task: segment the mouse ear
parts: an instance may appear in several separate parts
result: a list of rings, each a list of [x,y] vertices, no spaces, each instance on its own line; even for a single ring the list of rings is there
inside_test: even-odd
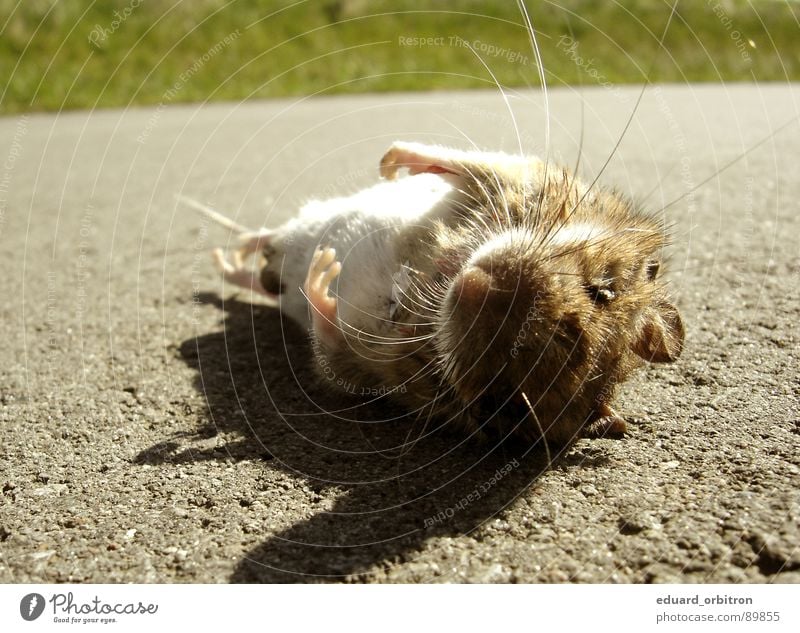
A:
[[[640,319],[637,333],[632,345],[632,350],[639,356],[649,362],[674,362],[680,356],[683,346],[685,332],[681,317],[676,307],[665,300],[660,300],[645,310]]]

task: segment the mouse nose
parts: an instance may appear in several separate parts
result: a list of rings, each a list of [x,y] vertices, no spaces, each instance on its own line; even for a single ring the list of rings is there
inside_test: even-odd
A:
[[[492,279],[491,275],[481,268],[477,266],[470,266],[461,272],[456,279],[456,283],[455,287],[457,300],[466,304],[480,306],[487,298],[491,289]]]
[[[519,279],[510,280],[502,272],[480,264],[466,267],[456,278],[454,286],[456,303],[467,310],[473,319],[479,318],[482,320],[507,313],[512,303],[516,300],[516,296],[519,289]]]

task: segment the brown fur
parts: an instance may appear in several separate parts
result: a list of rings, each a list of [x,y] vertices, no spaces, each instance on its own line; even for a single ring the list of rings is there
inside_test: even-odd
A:
[[[333,355],[331,362],[347,381],[370,388],[381,387],[421,416],[456,422],[468,429],[516,435],[529,440],[544,435],[548,441],[563,445],[597,422],[616,422],[599,428],[625,427],[610,406],[618,385],[643,361],[672,362],[680,355],[684,332],[678,311],[668,300],[657,274],[666,237],[662,225],[635,210],[631,202],[616,192],[599,188],[589,191],[566,170],[546,170],[540,161],[502,165],[471,155],[451,169],[460,174],[468,202],[443,221],[411,228],[401,243],[402,261],[409,261],[417,275],[396,318],[400,328],[409,335],[429,337],[390,345],[367,343],[345,334],[347,344],[325,352]],[[589,239],[562,239],[571,230],[593,232]],[[480,249],[493,239],[496,247]]]

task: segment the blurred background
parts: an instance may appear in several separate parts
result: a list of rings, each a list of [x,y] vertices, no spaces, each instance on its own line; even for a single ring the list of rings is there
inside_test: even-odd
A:
[[[224,100],[239,100],[300,95],[493,87],[495,79],[504,86],[539,86],[539,74],[522,12],[511,0],[125,0],[0,0],[0,113]],[[673,4],[663,0],[633,0],[598,2],[592,0],[526,1],[537,35],[548,85],[575,84],[613,86],[620,83],[663,82],[795,81],[800,73],[800,4],[794,0],[680,0],[660,50],[659,42]]]

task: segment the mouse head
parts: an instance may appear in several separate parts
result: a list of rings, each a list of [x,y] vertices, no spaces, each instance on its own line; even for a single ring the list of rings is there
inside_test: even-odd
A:
[[[533,222],[533,215],[509,228],[508,222],[469,224],[455,228],[439,227],[437,234],[444,288],[434,343],[438,352],[442,376],[463,408],[472,412],[478,423],[491,419],[501,410],[520,422],[523,435],[537,436],[543,431],[548,438],[567,442],[601,405],[611,400],[614,388],[639,361],[673,362],[681,352],[684,333],[678,310],[667,300],[658,276],[665,232],[655,221],[635,214],[626,202],[612,193],[607,199],[593,198],[593,209],[578,209],[564,222],[563,206],[549,211],[544,204]],[[544,427],[538,433],[533,421]],[[597,204],[605,207],[597,214]]]

